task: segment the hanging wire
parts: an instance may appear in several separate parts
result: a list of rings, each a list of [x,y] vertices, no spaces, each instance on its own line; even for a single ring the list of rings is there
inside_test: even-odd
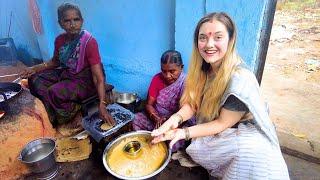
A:
[[[23,26],[20,19],[19,18],[15,13],[11,13],[13,14],[13,19],[17,20],[15,21],[18,26],[19,29],[22,33],[25,39],[26,40],[29,40],[29,43],[26,41],[27,44],[29,44],[33,46],[33,48],[39,48],[34,45],[38,43],[36,39],[34,38],[26,38],[30,36],[28,34],[23,28]],[[30,39],[33,42],[31,43],[30,44]]]
[[[9,21],[9,25],[7,35],[8,39],[10,36],[11,27],[12,21],[12,17],[13,13],[11,9]]]

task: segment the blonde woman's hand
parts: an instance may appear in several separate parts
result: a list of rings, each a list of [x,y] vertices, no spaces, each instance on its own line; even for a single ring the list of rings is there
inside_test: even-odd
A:
[[[179,128],[177,129],[170,130],[166,132],[165,133],[155,137],[152,141],[153,144],[160,143],[158,142],[164,141],[171,140],[169,146],[172,150],[173,145],[178,141],[182,139],[185,139],[186,135],[184,130]]]
[[[168,120],[157,129],[156,129],[152,131],[151,136],[159,136],[165,133],[170,130],[175,129],[179,126],[179,122],[180,122],[182,118],[181,115],[175,114],[173,114]]]
[[[35,69],[31,67],[27,68],[25,68],[20,74],[19,72],[19,76],[24,79],[28,78],[34,74],[36,73]]]

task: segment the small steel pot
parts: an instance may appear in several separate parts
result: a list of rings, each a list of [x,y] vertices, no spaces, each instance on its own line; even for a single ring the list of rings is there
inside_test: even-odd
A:
[[[39,138],[28,143],[22,150],[18,159],[22,162],[26,164],[32,172],[37,173],[42,173],[47,171],[56,167],[56,163],[54,153],[56,146],[56,144],[54,140],[49,138]]]
[[[135,112],[136,107],[139,105],[140,101],[140,99],[136,93],[118,93],[115,95],[115,99],[116,103],[117,103],[127,109],[133,112]]]

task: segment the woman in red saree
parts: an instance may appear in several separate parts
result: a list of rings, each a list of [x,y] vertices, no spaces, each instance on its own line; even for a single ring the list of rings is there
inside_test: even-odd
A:
[[[75,5],[68,3],[64,3],[58,9],[58,21],[62,29],[66,31],[55,39],[55,46],[53,58],[50,61],[28,68],[19,75],[22,77],[27,78],[31,93],[42,100],[48,112],[51,123],[55,126],[68,123],[75,118],[81,108],[79,103],[83,100],[97,93],[100,100],[99,108],[100,118],[114,125],[114,121],[106,110],[104,102],[105,96],[105,79],[97,42],[88,31],[82,29],[83,19],[79,8]],[[79,119],[74,125],[79,125]]]
[[[185,77],[186,77],[182,70],[183,70],[183,64],[181,56],[179,52],[173,50],[169,50],[164,52],[161,58],[161,72],[155,75],[152,80],[148,92],[148,96],[147,101],[146,108],[145,112],[136,114],[135,119],[132,124],[134,130],[146,130],[151,131],[159,127],[172,115],[179,109],[179,103],[184,87]],[[172,148],[173,152],[177,151],[181,148],[185,147],[185,141],[183,140],[178,143]],[[182,127],[194,125],[196,120],[193,118],[181,125]]]

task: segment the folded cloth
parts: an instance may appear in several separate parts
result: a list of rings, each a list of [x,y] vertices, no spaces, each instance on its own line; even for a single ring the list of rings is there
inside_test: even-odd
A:
[[[178,150],[180,151],[176,151],[178,152],[172,154],[172,160],[178,160],[181,166],[186,167],[194,167],[199,166],[198,164],[194,162],[188,154],[184,151]]]

